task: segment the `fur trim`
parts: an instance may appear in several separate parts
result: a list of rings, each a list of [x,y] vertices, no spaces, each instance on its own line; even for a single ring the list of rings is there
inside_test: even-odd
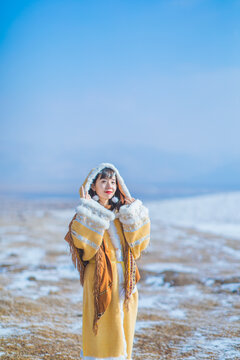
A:
[[[96,225],[97,226],[99,226],[105,229],[107,229],[109,226],[109,221],[99,217],[91,212],[92,211],[88,209],[81,206],[79,206],[77,210],[77,214],[82,215],[92,220]]]
[[[118,281],[119,287],[119,297],[122,303],[120,306],[122,306],[125,298],[125,281],[123,269],[122,264],[119,262],[117,262]]]
[[[91,185],[94,179],[99,172],[106,167],[111,168],[116,174],[118,180],[124,192],[125,196],[131,198],[130,192],[129,191],[123,179],[120,175],[118,171],[113,164],[107,163],[101,163],[100,165],[93,169],[89,176],[84,188],[86,194],[90,189]]]
[[[108,229],[109,225],[109,221],[99,217],[99,216],[92,213],[91,210],[88,209],[80,206],[79,208],[78,206],[77,213],[80,215],[86,216],[88,218],[93,221],[96,225],[97,226],[99,226],[105,229]]]
[[[139,221],[133,224],[124,224],[124,231],[125,233],[129,233],[134,232],[138,230],[145,225],[151,222],[150,221],[150,220],[151,219],[147,218],[143,220],[142,219]]]
[[[110,222],[110,226],[109,227],[108,232],[110,236],[110,238],[115,249],[121,249],[121,242],[115,226],[114,222]]]
[[[120,221],[124,224],[133,224],[140,221],[141,220],[148,218],[149,214],[148,213],[148,209],[144,206],[140,200],[135,200],[134,202],[129,205],[124,205],[120,208],[119,213],[119,217]]]
[[[115,214],[111,211],[103,207],[102,205],[91,199],[80,198],[80,205],[76,208],[76,212],[80,215],[86,216],[88,218],[96,223],[96,225],[103,227],[104,229],[108,229],[109,227],[109,223],[110,221],[115,219]]]
[[[107,209],[103,206],[97,202],[92,199],[90,199],[80,198],[80,204],[77,208],[77,211],[80,206],[85,206],[83,207],[89,208],[95,212],[97,212],[98,213],[100,217],[105,217],[109,220],[114,220],[115,216],[113,212],[112,211]]]
[[[120,310],[122,330],[123,342],[123,346],[124,358],[127,359],[127,346],[125,334],[124,327],[124,310],[123,305],[124,307],[124,301],[122,297],[121,299],[121,293],[120,296]],[[117,264],[118,266],[120,265],[121,269],[120,271],[123,272],[122,269],[121,265],[122,264]],[[121,282],[120,281],[120,277],[119,278],[119,282]],[[119,283],[119,288],[121,284]]]

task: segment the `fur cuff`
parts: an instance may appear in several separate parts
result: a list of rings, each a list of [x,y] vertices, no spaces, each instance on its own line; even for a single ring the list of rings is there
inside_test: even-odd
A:
[[[94,200],[93,199],[89,199],[81,198],[80,201],[80,205],[76,208],[76,212],[80,215],[86,216],[89,220],[93,221],[97,225],[103,227],[104,229],[108,229],[111,220],[114,220],[115,216],[115,214],[111,211],[105,208],[100,204]]]
[[[119,217],[120,221],[124,224],[133,224],[137,222],[139,222],[147,218],[148,218],[148,209],[144,206],[140,200],[135,200],[134,202],[129,205],[124,205],[120,208],[119,213]]]

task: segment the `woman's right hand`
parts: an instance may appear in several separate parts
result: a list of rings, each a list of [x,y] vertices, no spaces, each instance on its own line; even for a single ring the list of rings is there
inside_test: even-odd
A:
[[[86,193],[83,186],[81,187],[82,193],[83,198],[87,199],[91,199],[91,197],[87,191]]]
[[[134,198],[130,198],[126,197],[125,200],[125,205],[129,205],[131,204],[136,200]]]

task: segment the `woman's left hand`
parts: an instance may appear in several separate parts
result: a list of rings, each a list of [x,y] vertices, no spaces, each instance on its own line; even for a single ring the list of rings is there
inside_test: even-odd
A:
[[[135,201],[135,199],[133,198],[125,198],[125,204],[128,205],[129,205]]]

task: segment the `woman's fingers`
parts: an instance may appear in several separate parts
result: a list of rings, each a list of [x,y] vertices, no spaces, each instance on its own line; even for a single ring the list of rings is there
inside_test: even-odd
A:
[[[83,185],[81,188],[82,192],[82,195],[85,199],[85,193]]]
[[[84,187],[84,186],[81,187],[82,193],[83,198],[87,199],[91,199],[91,197],[89,193],[87,192],[85,192]]]
[[[134,202],[136,200],[133,198],[125,198],[125,204],[130,204]]]

